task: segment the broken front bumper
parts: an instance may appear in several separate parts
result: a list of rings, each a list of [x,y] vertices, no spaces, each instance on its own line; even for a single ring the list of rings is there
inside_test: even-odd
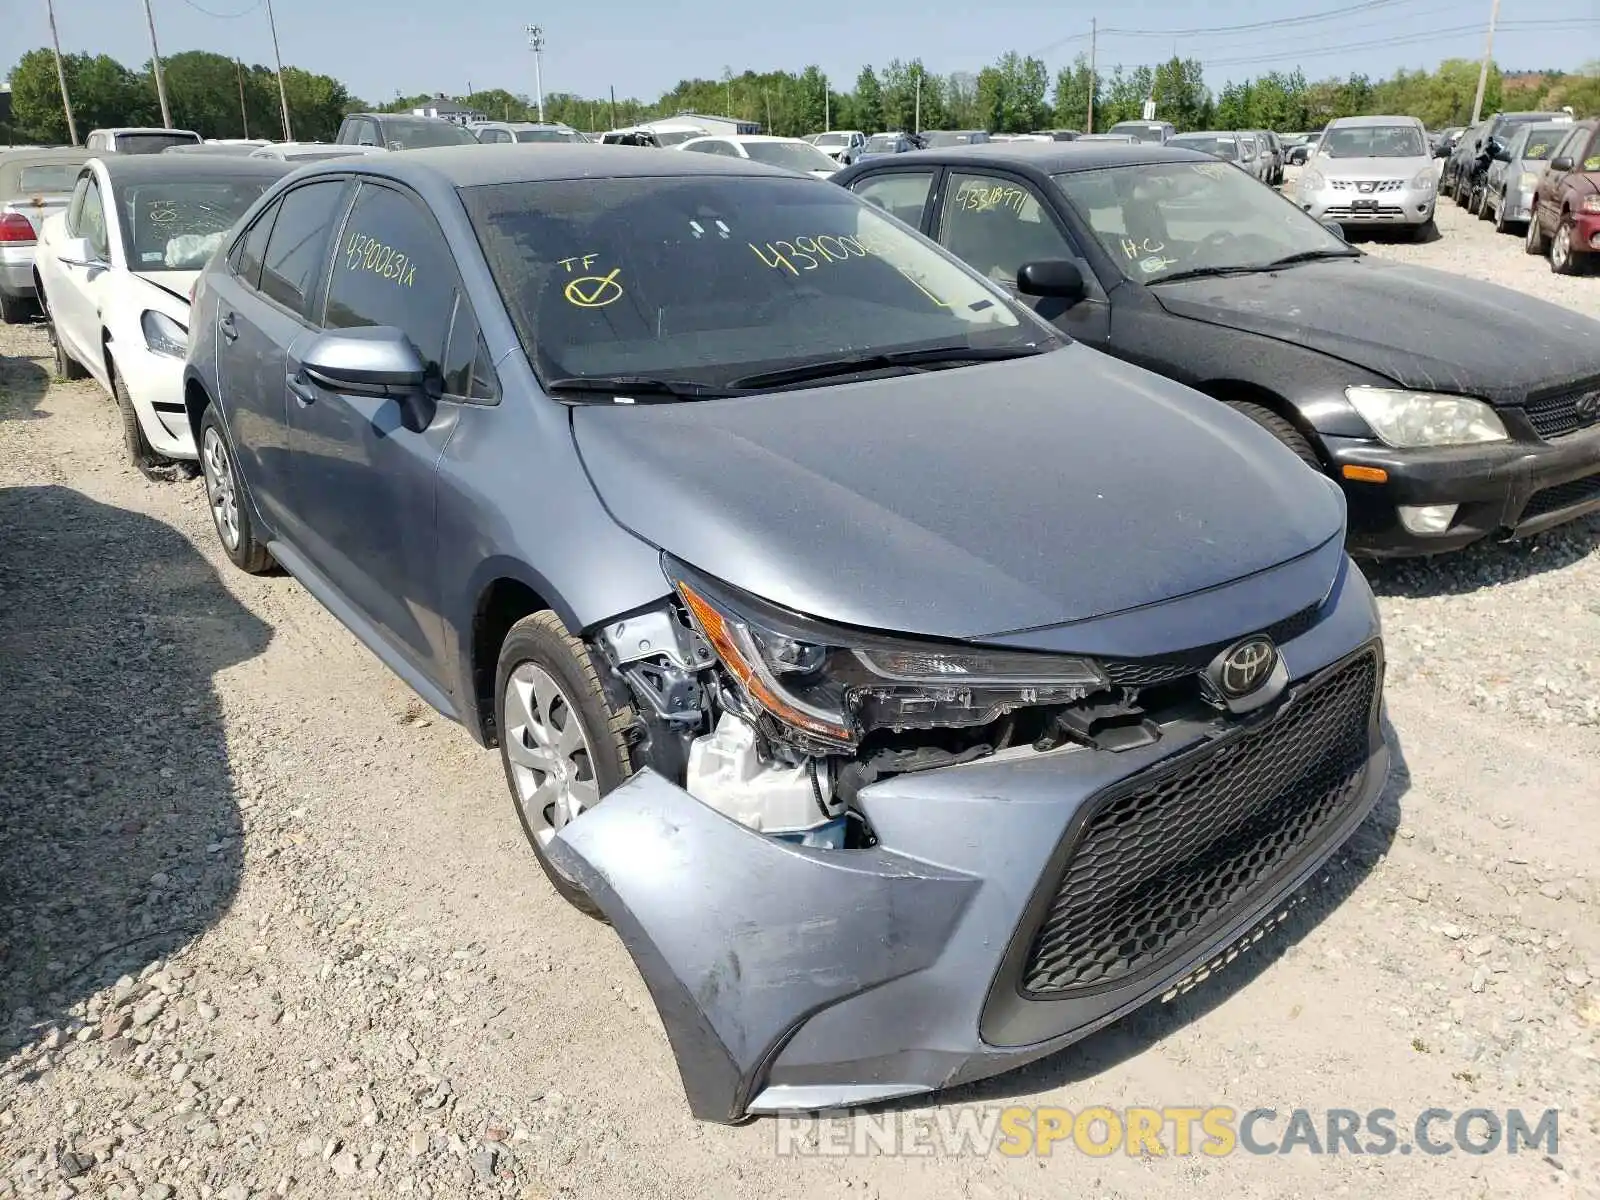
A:
[[[734,1121],[752,1113],[831,1108],[921,1093],[1007,1071],[1077,1041],[1161,993],[1268,917],[1360,825],[1383,788],[1390,758],[1379,729],[1382,659],[1373,599],[1358,571],[1345,569],[1319,624],[1280,648],[1293,682],[1281,702],[1244,721],[1197,715],[1165,724],[1157,744],[1119,753],[1079,749],[997,756],[971,764],[899,776],[863,789],[858,801],[880,842],[868,850],[812,850],[762,836],[716,813],[651,771],[635,777],[552,841],[550,856],[605,911],[635,959],[669,1033],[692,1111],[703,1120]]]

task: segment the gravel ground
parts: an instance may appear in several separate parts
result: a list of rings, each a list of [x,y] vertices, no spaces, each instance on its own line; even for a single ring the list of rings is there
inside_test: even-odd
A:
[[[690,1121],[655,1008],[615,936],[561,904],[537,871],[511,812],[497,760],[425,708],[290,579],[232,572],[217,550],[197,481],[150,485],[121,462],[112,407],[90,383],[51,383],[43,330],[0,328],[0,979],[0,1197],[553,1196],[614,1197],[1191,1196],[1211,1185],[1237,1196],[1595,1196],[1600,1178],[1600,824],[1593,819],[1600,788],[1600,521],[1569,528],[1525,548],[1487,547],[1446,561],[1376,569],[1390,653],[1388,704],[1401,762],[1375,816],[1255,951],[1170,1004],[1145,1010],[1051,1061],[947,1097],[938,1112],[999,1103],[1346,1108],[1561,1109],[1559,1155],[1080,1157],[778,1158],[773,1121],[727,1128]],[[1369,244],[1371,251],[1505,282],[1600,317],[1600,279],[1557,280],[1510,239],[1446,207],[1434,245]]]

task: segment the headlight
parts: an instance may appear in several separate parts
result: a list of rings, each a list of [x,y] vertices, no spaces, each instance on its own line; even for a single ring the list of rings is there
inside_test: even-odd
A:
[[[1299,181],[1299,188],[1304,191],[1317,191],[1323,189],[1326,185],[1326,178],[1319,172],[1308,168],[1302,172]]]
[[[1525,171],[1519,176],[1519,190],[1531,190],[1536,187],[1539,177],[1538,173]]]
[[[668,559],[665,566],[695,625],[752,706],[793,731],[833,746],[852,748],[866,730],[979,726],[995,720],[1012,709],[1028,705],[1068,704],[1109,686],[1106,677],[1092,661],[1075,657],[918,642],[830,627],[775,608],[694,573]]]
[[[1345,388],[1346,397],[1384,443],[1395,448],[1413,448],[1461,445],[1506,440],[1507,433],[1499,417],[1488,404],[1472,398],[1405,390],[1358,386]]]
[[[1421,170],[1410,180],[1409,187],[1418,190],[1430,191],[1435,187],[1436,179],[1433,168],[1429,166]]]
[[[1583,199],[1580,206],[1581,210],[1587,213],[1600,213],[1600,194],[1591,194]]]
[[[188,331],[184,326],[165,314],[152,310],[145,310],[141,316],[141,326],[148,348],[154,353],[181,359],[186,356]]]

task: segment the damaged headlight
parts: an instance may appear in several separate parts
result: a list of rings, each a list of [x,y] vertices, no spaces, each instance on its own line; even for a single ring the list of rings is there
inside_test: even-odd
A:
[[[667,570],[694,623],[753,708],[798,733],[840,747],[853,747],[865,731],[969,727],[986,724],[1023,705],[1069,704],[1108,687],[1107,677],[1093,661],[1075,657],[913,641],[825,625],[780,609],[698,575],[668,559]]]
[[[1365,386],[1352,386],[1345,389],[1346,397],[1384,443],[1395,448],[1441,447],[1506,440],[1508,435],[1500,418],[1489,404],[1468,397]]]

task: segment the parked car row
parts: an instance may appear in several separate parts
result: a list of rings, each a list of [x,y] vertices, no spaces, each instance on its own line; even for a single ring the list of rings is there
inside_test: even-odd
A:
[[[1178,984],[1255,931],[1360,825],[1383,789],[1391,757],[1380,719],[1385,656],[1373,596],[1347,553],[1424,553],[1541,529],[1600,507],[1600,347],[1590,320],[1519,295],[1366,257],[1290,201],[1216,157],[1151,141],[963,144],[866,159],[824,180],[763,162],[743,137],[727,151],[617,152],[592,145],[447,147],[290,165],[196,155],[91,159],[64,210],[44,219],[37,265],[63,372],[87,368],[150,436],[129,446],[142,468],[197,455],[221,550],[245,572],[284,567],[425,700],[498,753],[531,854],[563,897],[611,921],[656,996],[694,1114],[717,1121],[926,1093],[1045,1057]]]

